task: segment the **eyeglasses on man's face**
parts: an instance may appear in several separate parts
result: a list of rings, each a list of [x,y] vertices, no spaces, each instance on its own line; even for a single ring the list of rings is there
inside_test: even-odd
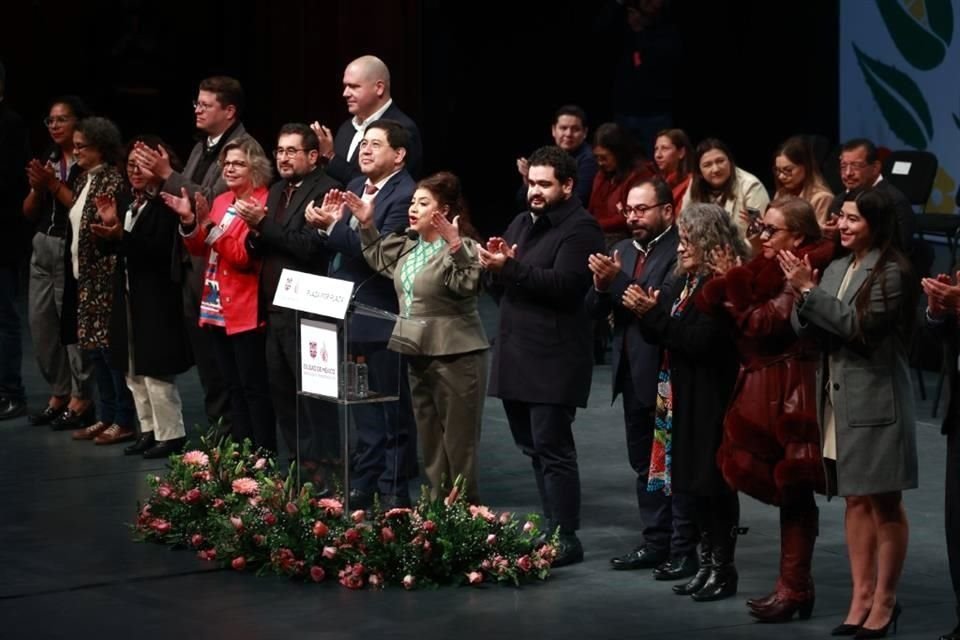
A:
[[[651,205],[639,205],[635,206],[625,205],[621,208],[621,212],[624,217],[630,217],[631,215],[642,216],[646,214],[648,211],[673,203],[667,202],[661,202]]]
[[[74,120],[74,116],[49,116],[43,119],[43,124],[49,128],[55,126],[61,126],[66,124]]]
[[[206,103],[194,100],[192,103],[194,111],[198,111],[205,112],[215,108],[217,104],[211,103]]]
[[[841,172],[845,172],[848,170],[850,170],[858,172],[864,170],[868,165],[868,163],[858,161],[856,162],[851,162],[847,163],[841,162],[839,166]]]
[[[276,148],[274,151],[274,155],[279,158],[284,157],[292,157],[296,156],[300,152],[304,151],[306,149],[290,147],[285,148]]]

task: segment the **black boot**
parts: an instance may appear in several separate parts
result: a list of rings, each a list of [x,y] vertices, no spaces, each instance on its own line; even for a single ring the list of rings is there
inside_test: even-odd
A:
[[[705,532],[701,532],[700,546],[699,551],[699,569],[695,575],[686,583],[678,584],[672,587],[673,592],[678,595],[691,595],[703,588],[707,581],[713,564],[712,549],[709,535]]]
[[[703,587],[691,595],[692,599],[699,602],[715,601],[736,595],[738,584],[738,574],[733,562],[736,543],[737,529],[734,527],[729,530],[722,532],[713,542],[713,562],[707,579]]]

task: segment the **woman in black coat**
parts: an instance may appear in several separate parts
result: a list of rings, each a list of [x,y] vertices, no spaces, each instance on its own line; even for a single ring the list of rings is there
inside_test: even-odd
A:
[[[738,494],[726,485],[715,460],[722,438],[722,423],[740,365],[727,318],[709,315],[700,290],[712,275],[711,257],[718,251],[743,257],[748,250],[731,218],[719,205],[694,203],[685,207],[678,221],[679,242],[677,274],[661,292],[645,291],[632,284],[623,295],[624,306],[633,310],[639,319],[641,331],[649,342],[661,344],[663,351],[657,394],[656,423],[647,490],[662,490],[668,494],[676,492],[693,498],[697,522],[701,532],[700,571],[687,583],[673,587],[677,595],[690,595],[694,601],[711,601],[735,595],[739,578],[733,562],[739,516]]]
[[[181,401],[174,379],[175,375],[185,371],[193,364],[184,328],[181,286],[172,279],[170,263],[174,243],[180,241],[177,234],[178,218],[156,195],[162,181],[130,160],[126,166],[131,193],[119,202],[107,198],[97,203],[102,224],[91,226],[104,250],[118,255],[115,279],[114,303],[110,320],[110,334],[113,338],[111,366],[126,373],[126,381],[133,394],[141,429],[137,442],[123,450],[126,455],[141,454],[146,458],[161,458],[180,450],[186,440]],[[164,144],[154,136],[140,136],[129,143],[127,158],[138,145],[145,145],[155,150]]]

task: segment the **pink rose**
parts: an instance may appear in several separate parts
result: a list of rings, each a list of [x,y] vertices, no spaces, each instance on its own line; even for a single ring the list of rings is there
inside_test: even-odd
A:
[[[531,521],[526,521],[522,529],[524,533],[529,533],[535,529],[536,525]]]
[[[516,566],[521,569],[524,573],[528,572],[532,569],[533,565],[531,560],[528,555],[524,555],[516,560]]]
[[[541,557],[548,561],[552,562],[555,557],[556,553],[556,548],[549,544],[544,544],[537,550]]]
[[[202,550],[197,553],[198,557],[203,560],[208,561],[212,561],[216,559],[216,549],[209,549],[207,550]]]
[[[494,570],[498,575],[502,575],[506,573],[509,568],[509,562],[504,556],[496,555],[492,560],[492,565]]]
[[[260,546],[264,546],[266,539],[264,535],[260,534],[255,534],[252,538],[255,545]]]
[[[383,527],[381,531],[381,539],[384,544],[390,543],[395,540],[395,535],[393,531],[390,527]]]
[[[478,584],[483,582],[483,572],[474,571],[466,574],[467,579],[469,584]]]
[[[363,574],[364,570],[363,565],[348,565],[338,573],[340,583],[344,586],[351,589],[361,589],[364,585],[364,579]]]
[[[319,566],[313,565],[310,569],[310,574],[311,580],[318,583],[324,580],[325,576],[325,572],[323,568]]]
[[[259,458],[256,462],[253,467],[254,470],[260,470],[266,467],[268,461],[264,458]]]
[[[183,495],[183,501],[189,504],[195,504],[202,500],[202,494],[200,490],[196,488],[192,488]]]
[[[512,516],[512,514],[508,512],[504,512],[500,515],[499,519],[499,523],[502,525],[506,525],[510,520]]]
[[[298,508],[293,502],[288,502],[285,506],[286,512],[290,515],[294,515],[298,513]]]
[[[336,556],[337,552],[336,547],[330,546],[325,546],[322,551],[322,557],[328,559],[332,559]]]
[[[232,560],[231,565],[233,569],[239,571],[243,571],[246,566],[246,561],[243,556],[239,556]]]
[[[360,538],[360,532],[356,529],[352,528],[344,531],[344,536],[346,540],[349,544],[355,544]]]
[[[428,533],[432,533],[436,531],[437,526],[434,522],[430,520],[425,520],[422,525],[423,530]]]
[[[386,518],[397,518],[403,515],[412,513],[412,509],[408,508],[393,508],[386,512],[385,515]]]
[[[329,530],[328,526],[323,522],[318,520],[314,523],[313,528],[313,533],[315,537],[320,538],[324,537],[328,534]]]
[[[200,547],[204,542],[204,538],[200,533],[196,533],[191,536],[191,545],[195,547]]]
[[[151,526],[157,533],[164,534],[169,532],[171,528],[171,523],[166,520],[157,518],[152,521]]]
[[[486,539],[486,544],[491,545],[495,544],[497,540],[497,536],[493,534],[489,534]]]
[[[380,587],[383,582],[383,577],[379,574],[371,574],[368,579],[369,583],[372,587]]]
[[[355,523],[359,523],[363,522],[365,518],[365,514],[364,510],[356,510],[350,514],[351,520]]]
[[[249,497],[247,501],[250,506],[256,507],[260,504],[262,500],[261,496],[257,495],[258,496]]]
[[[193,472],[192,476],[194,479],[199,480],[204,482],[208,482],[213,478],[209,470],[204,470],[202,471]]]
[[[263,517],[264,523],[268,526],[273,526],[276,524],[277,520],[276,516],[271,512],[266,512]]]
[[[408,590],[412,590],[416,585],[416,578],[412,575],[408,574],[403,578],[402,583],[403,587]]]
[[[241,518],[237,516],[231,516],[229,519],[234,529],[238,531],[242,531],[244,527],[243,522]]]
[[[216,510],[222,510],[225,505],[225,501],[219,498],[215,498],[212,504],[212,508]]]
[[[165,484],[158,487],[157,492],[158,496],[165,499],[169,498],[173,493],[172,488]]]

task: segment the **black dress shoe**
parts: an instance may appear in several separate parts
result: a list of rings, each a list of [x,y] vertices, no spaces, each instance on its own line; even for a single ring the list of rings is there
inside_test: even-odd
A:
[[[355,488],[350,490],[348,498],[349,498],[349,507],[353,510],[361,509],[365,510],[371,507],[373,503],[373,492],[361,489]]]
[[[185,437],[164,441],[158,441],[151,447],[142,452],[143,458],[148,459],[154,459],[165,458],[173,454],[180,453],[186,441]]]
[[[557,553],[552,564],[552,568],[556,568],[582,562],[584,558],[584,553],[581,541],[574,533],[560,533],[558,539]]]
[[[657,566],[652,573],[655,580],[668,580],[672,581],[684,579],[695,575],[699,569],[699,563],[696,553],[673,557]]]
[[[644,545],[624,555],[612,558],[610,561],[613,569],[618,570],[652,569],[662,564],[668,559],[668,555],[666,551],[656,550],[648,546]]]
[[[63,413],[64,409],[62,408],[55,408],[48,404],[45,409],[38,414],[31,414],[28,418],[29,424],[33,426],[41,426],[51,424],[57,417]]]
[[[50,423],[50,428],[55,431],[68,430],[75,430],[82,429],[95,423],[96,421],[96,415],[93,406],[92,406],[82,413],[78,413],[70,409],[66,410]]]
[[[26,403],[23,400],[11,398],[2,398],[0,401],[0,421],[12,419],[25,415],[27,411]]]
[[[156,442],[154,436],[154,432],[150,432],[142,433],[132,445],[125,447],[123,451],[124,455],[135,455],[142,454],[149,449],[154,446]]]

